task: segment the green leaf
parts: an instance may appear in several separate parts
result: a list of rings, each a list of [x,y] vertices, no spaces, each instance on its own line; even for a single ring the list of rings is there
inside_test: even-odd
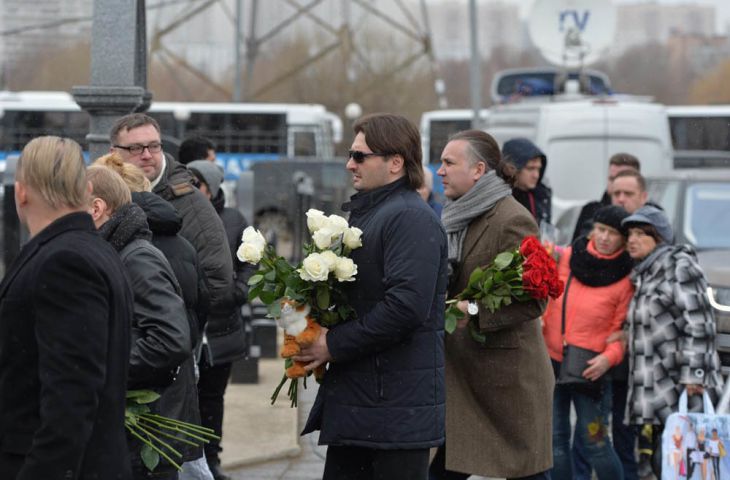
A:
[[[125,411],[125,415],[129,414],[129,416],[136,416],[141,415],[150,411],[149,407],[145,405],[132,403],[127,405]]]
[[[127,398],[137,403],[151,403],[155,401],[160,398],[160,394],[151,390],[129,390],[127,393]]]
[[[511,252],[502,252],[496,256],[493,262],[495,268],[499,270],[503,270],[509,266],[514,258],[514,254]]]
[[[158,466],[160,458],[159,454],[147,444],[143,444],[140,455],[145,466],[149,471],[152,471]]]
[[[286,260],[280,257],[276,260],[275,264],[276,270],[280,272],[285,273],[292,272],[294,269]]]
[[[261,293],[263,290],[263,285],[264,284],[260,283],[254,287],[249,290],[248,295],[248,301],[250,302],[259,297]]]
[[[264,279],[265,279],[270,282],[274,282],[276,279],[276,271],[274,270],[270,270],[264,275]]]
[[[279,318],[281,315],[281,303],[279,302],[273,302],[267,306],[267,311],[269,315],[270,316],[274,318]]]
[[[494,280],[492,275],[489,275],[491,276],[487,277],[481,288],[485,296],[489,293],[493,286]]]
[[[468,283],[470,285],[476,285],[481,280],[481,276],[482,276],[484,272],[481,268],[477,267],[471,274]]]
[[[447,334],[451,334],[455,331],[457,324],[457,320],[455,316],[448,314],[446,315],[445,316],[445,331]]]
[[[263,275],[257,274],[249,278],[248,282],[247,282],[250,287],[259,283],[264,279]]]
[[[318,286],[317,291],[317,304],[318,308],[324,310],[330,307],[330,296],[328,286],[323,284],[323,285]]]
[[[264,304],[269,305],[271,304],[280,298],[280,297],[276,292],[266,291],[262,291],[259,296],[259,297]]]
[[[496,296],[509,296],[510,294],[510,289],[508,285],[502,284],[493,290],[492,294]]]

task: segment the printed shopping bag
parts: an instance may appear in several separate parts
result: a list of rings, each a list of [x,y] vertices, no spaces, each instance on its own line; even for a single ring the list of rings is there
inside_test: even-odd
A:
[[[662,480],[730,480],[730,460],[727,456],[727,449],[730,445],[730,415],[717,415],[707,393],[703,394],[704,404],[704,413],[687,413],[687,393],[682,392],[679,402],[679,411],[670,415],[667,419],[662,438]]]

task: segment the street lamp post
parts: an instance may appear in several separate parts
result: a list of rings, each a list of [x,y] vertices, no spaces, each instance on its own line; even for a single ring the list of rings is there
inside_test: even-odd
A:
[[[118,117],[134,111],[145,111],[151,102],[151,95],[147,90],[145,0],[122,2],[116,0],[94,0],[91,51],[91,67],[90,84],[86,86],[77,86],[72,89],[74,98],[81,108],[90,113],[90,131],[87,137],[89,144],[89,153],[92,160],[109,151],[109,132],[113,124]]]

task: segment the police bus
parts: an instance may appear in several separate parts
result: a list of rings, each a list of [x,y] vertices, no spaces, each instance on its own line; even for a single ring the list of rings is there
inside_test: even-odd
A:
[[[180,141],[189,135],[199,135],[209,138],[215,143],[218,161],[224,166],[227,180],[235,180],[242,171],[248,170],[253,162],[286,158],[332,159],[335,155],[334,146],[342,138],[342,124],[339,117],[317,104],[153,102],[147,113],[159,122],[166,150],[175,155]],[[78,106],[69,93],[63,92],[4,92],[0,93],[0,171],[7,155],[18,154],[29,140],[40,135],[56,135],[70,137],[86,147],[86,136],[89,131],[89,115]]]

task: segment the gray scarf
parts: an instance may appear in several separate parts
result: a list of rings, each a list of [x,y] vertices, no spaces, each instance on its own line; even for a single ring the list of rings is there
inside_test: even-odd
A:
[[[445,202],[442,213],[442,221],[448,236],[448,258],[451,264],[462,260],[462,253],[463,243],[467,229],[472,220],[493,208],[498,201],[511,194],[512,189],[502,178],[497,175],[495,170],[490,170],[477,181],[470,190],[456,200]]]

